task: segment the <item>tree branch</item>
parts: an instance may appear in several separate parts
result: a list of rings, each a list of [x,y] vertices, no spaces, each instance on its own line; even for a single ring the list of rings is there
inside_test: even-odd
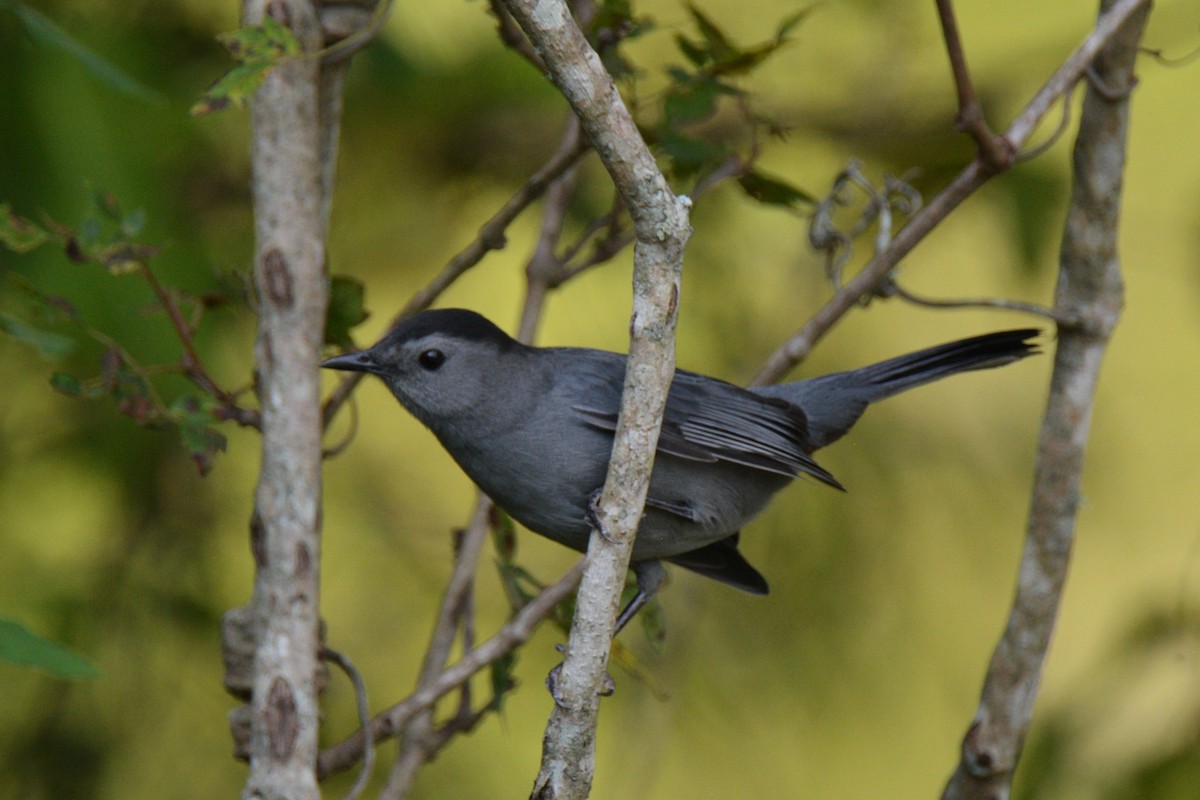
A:
[[[991,660],[978,710],[962,744],[962,757],[943,794],[944,800],[1008,798],[1016,764],[1023,746],[1066,579],[1080,497],[1081,476],[1100,365],[1123,304],[1123,285],[1116,246],[1129,111],[1128,93],[1114,99],[1091,86],[1086,94],[1074,155],[1074,181],[1061,252],[1055,311],[1074,323],[1060,325],[1049,398],[1040,438],[1027,536],[1009,621]],[[1092,65],[1106,86],[1131,87],[1137,50],[1150,7],[1145,3],[1114,35]],[[1116,5],[1105,1],[1102,10]]]
[[[1002,171],[1010,168],[1015,152],[1004,138],[994,134],[988,125],[971,81],[953,7],[953,0],[936,0],[939,17],[957,91],[959,109],[956,124],[958,129],[971,135],[978,145],[980,158],[993,170]]]
[[[674,197],[603,65],[561,0],[505,0],[505,7],[532,42],[550,76],[571,105],[610,174],[634,222],[637,239],[634,260],[634,292],[630,350],[619,421],[598,514],[603,533],[594,530],[589,543],[588,566],[580,586],[571,633],[557,687],[556,701],[544,739],[542,767],[532,792],[539,798],[586,797],[593,775],[595,729],[619,598],[643,507],[668,388],[674,371],[674,332],[683,249],[691,229],[686,219],[689,204]]]
[[[256,357],[263,435],[262,464],[250,529],[257,570],[251,608],[255,641],[249,749],[250,769],[243,797],[270,800],[317,800],[316,766],[319,713],[317,699],[320,672],[319,599],[321,418],[318,372],[327,302],[320,146],[319,64],[313,59],[295,59],[272,69],[253,101],[253,180],[256,233],[255,283],[259,302],[259,328]],[[246,0],[245,25],[259,24],[267,14],[293,30],[307,52],[318,51],[323,39],[315,10],[307,0]]]
[[[921,209],[884,249],[878,253],[799,330],[772,354],[751,384],[756,386],[775,382],[801,361],[833,325],[865,296],[874,290],[903,257],[909,253],[955,208],[997,173],[978,156],[957,177]],[[1149,0],[1116,0],[1101,15],[1094,30],[1047,81],[1008,128],[1003,136],[1014,151],[1020,151],[1038,124],[1058,100],[1068,93],[1086,72],[1099,51],[1111,40],[1124,21],[1149,4]]]

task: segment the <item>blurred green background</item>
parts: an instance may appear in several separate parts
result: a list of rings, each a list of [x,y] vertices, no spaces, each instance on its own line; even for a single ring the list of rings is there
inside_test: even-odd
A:
[[[771,580],[772,595],[757,599],[678,571],[662,600],[670,631],[661,655],[634,634],[626,637],[667,697],[618,671],[618,693],[603,706],[594,798],[931,798],[939,793],[975,707],[983,671],[1006,616],[1023,530],[1035,441],[1051,360],[1046,357],[924,388],[877,408],[821,461],[850,488],[847,495],[799,482],[743,535],[743,551]],[[52,370],[94,371],[101,347],[85,342],[59,362],[0,336],[0,614],[95,661],[102,677],[70,683],[0,662],[0,798],[210,798],[238,793],[245,767],[231,759],[218,634],[220,613],[247,600],[253,580],[246,530],[258,459],[258,437],[228,427],[229,451],[202,480],[174,436],[140,429],[107,405],[65,398],[47,385]],[[1019,796],[1074,799],[1195,798],[1200,786],[1200,296],[1199,63],[1170,66],[1143,56],[1134,107],[1121,235],[1128,304],[1105,365],[1093,425],[1074,564],[1020,779]],[[248,267],[252,249],[245,111],[191,119],[186,109],[228,64],[213,36],[237,26],[236,2],[63,1],[31,4],[162,96],[158,103],[125,95],[91,77],[76,60],[31,42],[13,15],[0,11],[0,197],[22,214],[78,222],[95,187],[146,213],[145,240],[165,246],[153,265],[164,282],[202,293]],[[564,105],[537,72],[499,46],[481,1],[398,5],[382,41],[358,57],[351,72],[330,251],[331,271],[363,280],[373,317],[355,333],[365,345],[549,153],[562,127]],[[376,711],[410,690],[450,560],[449,530],[468,521],[474,490],[445,454],[376,382],[358,392],[359,437],[326,471],[323,607],[329,642],[359,664]],[[923,167],[915,183],[929,196],[972,152],[953,126],[953,93],[931,4],[856,1],[818,5],[790,45],[746,84],[761,107],[793,127],[785,141],[767,143],[763,166],[818,195],[851,156],[874,178]],[[678,348],[680,366],[744,382],[828,294],[820,263],[806,248],[803,220],[723,187],[697,205],[685,271]],[[1047,303],[1052,293],[1071,137],[976,195],[902,265],[907,288],[940,297],[1003,296]],[[549,698],[541,687],[561,634],[544,629],[519,657],[519,690],[473,734],[455,743],[419,776],[415,798],[524,797],[536,772]],[[1092,24],[1093,2],[961,2],[962,35],[990,120],[1000,129]],[[178,346],[144,284],[75,265],[48,247],[24,257],[0,251],[0,269],[71,300],[83,316],[149,364],[176,359]],[[932,312],[891,300],[850,314],[800,370],[806,375],[847,368],[955,337],[1031,322],[999,311]],[[552,295],[539,341],[622,349],[627,337],[629,254]],[[523,266],[539,224],[534,212],[511,227],[509,245],[459,282],[438,304],[470,306],[511,329],[520,308]],[[248,381],[254,330],[250,315],[233,307],[213,311],[198,344],[215,374],[229,387]],[[662,0],[641,7],[658,26],[633,47],[651,88],[677,56],[671,37],[689,25],[685,8]],[[702,7],[741,42],[766,40],[796,3],[707,0]],[[1154,9],[1145,45],[1181,57],[1200,43],[1200,6],[1167,0]],[[572,564],[573,554],[524,534],[519,559],[547,581]],[[337,678],[327,694],[326,741],[338,740],[355,726],[350,690]],[[478,588],[481,636],[502,623],[507,607],[487,562]],[[593,209],[609,203],[592,163]]]

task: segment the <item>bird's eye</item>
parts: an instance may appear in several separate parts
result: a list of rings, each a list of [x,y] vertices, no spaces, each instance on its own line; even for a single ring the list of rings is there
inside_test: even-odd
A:
[[[421,353],[418,357],[418,362],[421,367],[429,371],[435,371],[445,362],[445,356],[442,351],[435,349],[430,349]]]

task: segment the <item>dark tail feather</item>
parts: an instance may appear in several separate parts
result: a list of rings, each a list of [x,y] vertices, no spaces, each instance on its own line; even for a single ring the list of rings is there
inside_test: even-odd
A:
[[[1017,361],[1038,352],[1036,344],[1028,341],[1040,333],[1038,329],[1021,329],[981,335],[933,347],[855,370],[831,374],[813,379],[753,390],[759,393],[784,399],[802,408],[808,417],[810,440],[814,450],[832,443],[846,433],[870,404],[915,387],[964,371],[992,368]]]
[[[690,552],[681,554],[667,559],[668,561],[707,577],[711,578],[752,594],[763,595],[768,594],[768,586],[766,581],[758,571],[746,561],[737,548],[738,533],[729,537]]]

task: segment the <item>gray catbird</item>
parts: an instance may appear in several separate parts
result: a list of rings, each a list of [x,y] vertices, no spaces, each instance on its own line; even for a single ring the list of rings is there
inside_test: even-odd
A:
[[[425,311],[401,323],[370,349],[326,359],[322,367],[372,373],[380,377],[405,408],[426,425],[477,486],[514,518],[533,531],[581,552],[586,550],[594,515],[591,508],[604,481],[617,419],[626,362],[624,355],[584,348],[536,348],[519,343],[482,316],[464,309]],[[665,576],[662,559],[753,594],[767,594],[767,582],[738,552],[739,530],[765,507],[772,495],[802,473],[840,489],[838,481],[812,459],[812,453],[844,436],[870,403],[958,372],[1004,365],[1034,353],[1036,328],[993,333],[945,344],[855,370],[751,390],[687,371],[677,371],[671,384],[644,514],[631,555],[639,591],[618,618],[618,630],[655,594]]]

